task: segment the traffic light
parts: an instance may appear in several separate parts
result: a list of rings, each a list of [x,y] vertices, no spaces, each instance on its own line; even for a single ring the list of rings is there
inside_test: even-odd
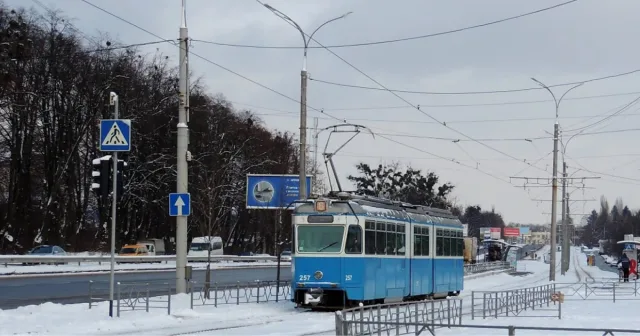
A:
[[[92,160],[93,171],[92,172],[92,183],[91,188],[95,193],[96,197],[98,198],[98,202],[101,207],[107,204],[109,196],[111,178],[110,180],[110,168],[111,156],[105,156],[100,158]]]

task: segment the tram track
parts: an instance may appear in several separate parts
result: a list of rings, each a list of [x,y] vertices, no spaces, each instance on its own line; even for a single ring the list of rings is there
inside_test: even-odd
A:
[[[580,270],[585,276],[585,278],[584,279],[586,283],[587,278],[591,279],[592,282],[595,282],[595,278],[586,270],[580,265],[578,253],[573,253],[573,259],[572,261],[574,265],[574,269],[579,282],[581,282],[583,278],[580,274]]]

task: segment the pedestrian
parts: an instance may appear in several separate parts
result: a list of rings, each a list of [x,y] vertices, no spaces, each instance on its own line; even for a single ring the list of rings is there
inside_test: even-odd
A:
[[[630,261],[625,252],[619,260],[617,264],[621,266],[623,273],[623,279],[624,283],[629,281]]]

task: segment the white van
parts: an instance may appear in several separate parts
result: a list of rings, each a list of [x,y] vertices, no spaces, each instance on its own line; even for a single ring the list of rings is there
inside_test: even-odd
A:
[[[164,241],[161,239],[157,239],[151,238],[149,239],[143,240],[139,240],[138,239],[137,244],[145,245],[149,251],[148,255],[153,255],[151,256],[160,255],[164,255],[165,253],[165,248]]]
[[[188,256],[194,256],[207,257],[209,248],[211,251],[211,255],[223,255],[223,243],[221,237],[217,236],[205,236],[203,237],[195,237],[192,239],[190,247],[188,252]]]

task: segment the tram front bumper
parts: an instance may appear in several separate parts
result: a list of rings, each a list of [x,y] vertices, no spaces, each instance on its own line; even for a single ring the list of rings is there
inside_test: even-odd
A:
[[[319,304],[322,300],[324,292],[324,290],[320,288],[313,288],[308,290],[308,291],[304,293],[304,302],[305,306],[310,304],[314,306]]]

